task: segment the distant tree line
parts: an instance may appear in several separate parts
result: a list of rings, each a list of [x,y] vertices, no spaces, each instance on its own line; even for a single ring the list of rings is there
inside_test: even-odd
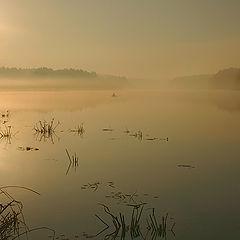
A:
[[[190,76],[180,77],[176,78],[171,81],[171,85],[178,88],[192,88],[213,89],[225,89],[240,90],[240,68],[227,68],[229,69],[225,69],[221,70],[215,74],[209,75],[202,75]]]
[[[7,77],[28,77],[26,76],[33,77],[53,77],[57,78],[61,77],[82,78],[96,78],[98,75],[94,72],[90,72],[79,69],[71,69],[73,68],[67,69],[63,69],[55,70],[51,68],[44,67],[36,68],[16,68],[0,67],[0,76]]]

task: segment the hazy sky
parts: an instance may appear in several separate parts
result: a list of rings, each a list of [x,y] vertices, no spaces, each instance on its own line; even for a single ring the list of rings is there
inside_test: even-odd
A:
[[[129,0],[0,0],[0,65],[23,67],[47,66],[55,68],[71,67],[104,73],[133,77],[152,78],[163,78],[184,75],[215,72],[221,68],[234,67],[240,67],[240,0]]]

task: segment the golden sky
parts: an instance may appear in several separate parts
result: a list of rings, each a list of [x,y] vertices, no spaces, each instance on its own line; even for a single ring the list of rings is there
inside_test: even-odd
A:
[[[240,67],[240,33],[239,29],[240,17],[240,0],[118,0],[0,0],[0,65],[22,67],[31,67],[46,66],[56,68],[72,67],[102,73],[132,77],[163,79],[183,75],[189,75],[203,73],[213,73],[223,68]]]

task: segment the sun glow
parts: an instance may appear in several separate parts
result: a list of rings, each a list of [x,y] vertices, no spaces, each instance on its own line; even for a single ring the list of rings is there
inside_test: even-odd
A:
[[[3,33],[9,33],[13,31],[14,30],[12,26],[9,26],[9,25],[2,22],[0,22],[0,31],[1,35]]]
[[[5,31],[7,29],[6,25],[5,25],[1,23],[0,24],[0,31]]]

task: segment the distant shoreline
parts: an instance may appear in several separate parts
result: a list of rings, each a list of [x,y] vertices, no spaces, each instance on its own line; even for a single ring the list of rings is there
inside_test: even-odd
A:
[[[236,90],[240,90],[240,68],[231,68],[227,69],[221,70],[215,74],[209,75],[199,75],[191,76],[179,77],[174,79],[170,82],[170,86],[174,88],[191,89],[221,89]]]
[[[54,70],[50,68],[42,67],[44,68],[12,68],[0,67],[0,89],[7,89],[26,90],[30,89],[34,90],[47,89],[51,89],[55,90],[62,89],[69,90],[78,89],[94,89],[111,90],[125,88],[128,84],[128,80],[126,77],[107,75],[100,75],[95,72],[89,72],[79,69],[66,69]]]

